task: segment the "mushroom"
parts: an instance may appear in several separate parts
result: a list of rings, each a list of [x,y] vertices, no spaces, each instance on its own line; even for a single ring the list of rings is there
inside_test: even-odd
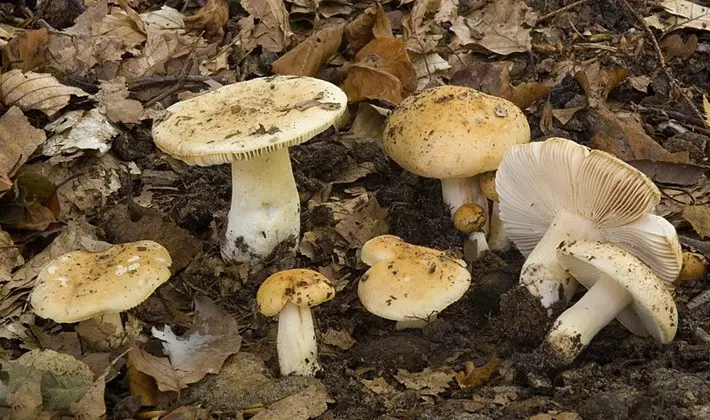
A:
[[[189,164],[204,166],[232,163],[232,198],[225,238],[221,248],[222,257],[229,262],[257,262],[269,256],[280,242],[298,240],[300,228],[300,204],[287,147],[302,143],[324,131],[345,114],[347,99],[345,93],[333,84],[310,77],[286,76],[273,76],[229,85],[191,99],[177,103],[168,108],[166,115],[153,129],[154,142],[164,152]]]
[[[506,232],[526,259],[519,280],[534,296],[538,297],[545,308],[549,308],[560,299],[560,289],[568,303],[578,285],[558,263],[555,250],[563,240],[591,240],[609,242],[619,246],[642,260],[664,281],[669,284],[676,280],[681,266],[681,249],[674,227],[662,217],[650,214],[660,200],[660,193],[652,181],[636,169],[607,153],[597,150],[593,150],[563,138],[552,138],[545,141],[513,146],[503,159],[496,174],[496,189],[500,198],[500,216]]]
[[[485,225],[487,219],[484,208],[479,205],[474,203],[465,203],[458,208],[454,215],[453,220],[454,227],[461,232],[468,234],[478,231]]]
[[[361,259],[372,267],[360,279],[358,286],[358,296],[363,305],[369,312],[386,319],[398,321],[397,328],[421,328],[436,318],[436,314],[461,298],[470,285],[471,277],[464,262],[450,257],[444,252],[424,247],[408,244],[396,236],[385,235],[371,239],[362,248]]]
[[[36,284],[31,294],[30,301],[34,312],[40,317],[50,319],[60,323],[72,323],[100,317],[102,323],[114,325],[117,331],[123,331],[120,313],[138,305],[148,298],[158,287],[169,279],[171,275],[169,268],[172,262],[169,252],[161,245],[153,241],[144,240],[136,242],[114,245],[102,252],[75,251],[64,254],[46,264],[38,275]]]
[[[292,269],[275,273],[266,279],[261,285],[257,293],[257,303],[259,312],[268,317],[279,315],[278,326],[277,349],[280,371],[283,376],[291,374],[306,376],[311,376],[321,369],[317,359],[317,346],[311,308],[333,298],[335,294],[335,290],[329,280],[321,274],[315,271],[304,269]]]
[[[612,244],[593,241],[563,241],[557,250],[557,254],[560,265],[588,290],[581,299],[568,309],[556,320],[547,337],[546,343],[564,362],[571,363],[589,343],[599,331],[616,318],[633,334],[641,336],[651,336],[659,343],[668,343],[675,337],[678,323],[678,315],[669,284],[665,284],[648,266],[625,250]]]
[[[495,170],[481,175],[480,180],[480,186],[482,191],[486,198],[492,202],[489,220],[489,224],[488,243],[491,250],[502,252],[506,252],[512,249],[512,242],[505,232],[502,222],[500,218],[499,197],[495,187]]]
[[[466,203],[477,203],[487,212],[487,201],[481,193],[477,176],[497,168],[504,154],[511,145],[530,142],[530,128],[522,111],[511,102],[463,86],[438,86],[409,96],[388,117],[383,138],[385,151],[396,162],[405,169],[420,176],[441,179],[443,198],[453,217],[460,206]],[[469,236],[471,240],[476,242],[478,255],[489,248],[486,241],[487,224],[482,231],[472,232]]]
[[[678,280],[683,281],[694,281],[703,278],[707,274],[708,268],[708,262],[704,255],[693,252],[684,251],[682,254],[682,268],[678,277]]]

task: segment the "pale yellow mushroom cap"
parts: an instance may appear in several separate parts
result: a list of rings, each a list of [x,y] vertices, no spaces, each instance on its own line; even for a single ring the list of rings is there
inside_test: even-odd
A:
[[[270,276],[261,284],[256,297],[259,312],[266,316],[274,316],[278,314],[286,303],[290,301],[299,307],[313,307],[333,298],[335,294],[335,290],[330,281],[323,275],[315,271],[306,269],[292,269],[278,272]]]
[[[465,203],[458,208],[454,214],[453,221],[455,228],[461,232],[469,234],[476,231],[480,230],[486,222],[486,212],[480,205],[473,203]]]
[[[83,251],[70,252],[59,257],[45,265],[37,278],[37,282],[30,299],[34,311],[38,316],[62,323],[69,323],[82,321],[104,313],[125,311],[140,304],[152,294],[155,289],[169,279],[171,275],[169,268],[172,262],[169,252],[161,245],[153,241],[146,240],[137,242],[115,245],[103,252],[94,253]]]
[[[479,184],[483,194],[488,199],[495,202],[499,201],[499,199],[495,184],[496,171],[490,171],[485,173],[480,176]]]
[[[701,279],[707,274],[708,266],[708,260],[701,254],[685,251],[682,253],[683,263],[678,279],[682,281],[692,281]]]
[[[440,256],[450,258],[446,252],[426,247],[411,244],[394,235],[380,235],[369,240],[363,245],[360,251],[360,259],[366,264],[373,267],[377,262],[398,258],[416,258],[422,255],[429,255]],[[451,259],[463,267],[467,266],[464,261],[456,259]]]
[[[383,140],[386,153],[403,168],[420,176],[439,179],[466,178],[497,169],[505,152],[513,145],[530,142],[530,128],[522,111],[512,102],[466,87],[456,86],[439,86],[409,96],[390,114],[385,128]]]
[[[153,126],[153,137],[156,145],[165,152],[190,164],[206,166],[226,163],[255,157],[304,142],[325,130],[341,118],[346,111],[347,97],[341,89],[331,83],[311,77],[293,76],[271,76],[228,85],[188,100],[176,103],[167,109],[166,116]]]

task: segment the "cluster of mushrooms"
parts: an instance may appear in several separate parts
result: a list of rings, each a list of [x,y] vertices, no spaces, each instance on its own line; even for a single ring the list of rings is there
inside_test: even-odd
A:
[[[683,267],[683,255],[674,226],[652,212],[660,199],[660,191],[644,174],[609,154],[558,137],[530,143],[530,130],[523,112],[509,101],[460,86],[440,86],[411,95],[388,116],[382,145],[386,153],[404,169],[424,177],[441,179],[443,199],[450,209],[453,225],[475,243],[476,257],[488,250],[509,252],[513,245],[527,258],[520,274],[520,284],[549,311],[556,303],[568,305],[581,284],[587,292],[556,319],[544,343],[562,360],[571,363],[601,329],[617,318],[631,333],[668,344],[676,335],[678,316],[672,292]],[[333,125],[340,125],[347,111],[347,98],[341,89],[327,82],[310,77],[276,76],[233,84],[173,105],[153,128],[154,141],[161,150],[187,163],[202,166],[230,163],[232,167],[232,202],[221,252],[225,261],[260,265],[283,241],[296,246],[300,228],[300,204],[287,147],[307,141]],[[170,277],[170,256],[162,246],[150,241],[117,245],[101,253],[74,252],[46,264],[30,299],[37,314],[61,322],[75,322],[108,314],[113,316],[139,303]],[[446,252],[411,244],[393,235],[373,237],[360,249],[360,260],[371,268],[358,280],[358,295],[363,306],[373,314],[397,322],[397,328],[421,328],[464,295],[472,283],[467,264]],[[257,293],[258,311],[267,316],[279,316],[277,350],[281,374],[312,375],[319,370],[316,337],[311,308],[334,297],[336,290],[326,277],[312,270],[297,269],[278,272],[263,281]],[[111,300],[98,304],[96,290],[110,290]]]

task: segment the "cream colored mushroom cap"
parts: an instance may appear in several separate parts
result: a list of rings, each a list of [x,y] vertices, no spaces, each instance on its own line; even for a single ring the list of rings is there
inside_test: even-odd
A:
[[[158,287],[169,279],[171,275],[169,267],[172,263],[170,255],[164,247],[153,241],[146,240],[137,242],[115,245],[102,252],[95,253],[83,251],[76,251],[65,254],[47,263],[37,277],[37,282],[30,299],[34,311],[38,316],[62,323],[70,323],[85,320],[104,313],[121,312],[137,306],[149,297]]]
[[[432,254],[422,254],[418,257],[401,258],[379,262],[370,268],[361,278],[358,285],[358,294],[361,302],[369,312],[386,319],[398,321],[421,319],[427,319],[433,314],[441,311],[461,298],[470,285],[471,279],[470,273],[453,259]]]
[[[328,278],[316,271],[305,269],[292,269],[278,272],[267,278],[258,289],[256,298],[259,312],[266,316],[274,316],[278,314],[286,303],[290,301],[300,307],[313,307],[333,298],[335,294],[335,290]]]
[[[341,117],[346,110],[347,98],[343,91],[331,83],[311,77],[293,76],[272,76],[228,85],[202,95],[174,104],[167,109],[166,116],[153,126],[153,137],[157,146],[163,151],[190,164],[205,166],[220,164],[251,158],[304,142],[325,130]]]
[[[616,317],[629,331],[640,336],[650,335],[660,343],[671,342],[677,332],[678,320],[677,309],[670,290],[649,267],[636,257],[619,247],[609,243],[590,241],[565,241],[560,244],[557,251],[559,263],[581,284],[589,290],[602,276],[615,281],[629,292],[633,298],[633,302]]]
[[[383,140],[386,153],[403,168],[420,176],[439,179],[466,178],[497,169],[504,154],[511,145],[530,142],[530,128],[522,111],[512,102],[465,87],[457,86],[439,86],[408,96],[390,115],[386,124]]]
[[[394,235],[380,235],[367,241],[362,247],[360,251],[360,258],[366,265],[373,266],[381,261],[403,258],[417,258],[423,255],[430,255],[439,256],[452,259],[443,251],[421,246],[411,244],[406,242],[401,238]],[[467,263],[458,259],[451,260],[465,268]]]

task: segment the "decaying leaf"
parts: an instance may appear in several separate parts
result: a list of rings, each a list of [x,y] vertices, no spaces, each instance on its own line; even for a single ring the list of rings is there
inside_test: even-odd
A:
[[[266,51],[277,52],[283,51],[291,42],[293,35],[290,28],[288,14],[282,0],[241,0],[242,7],[255,19],[259,22],[254,29],[252,34],[256,39],[257,44],[262,46]]]
[[[345,36],[353,52],[357,52],[363,47],[375,38],[394,38],[390,22],[386,15],[382,6],[380,3],[376,3],[369,7],[359,16],[354,20],[348,24],[345,30]]]
[[[10,68],[22,70],[23,72],[30,71],[42,65],[45,59],[44,55],[46,51],[49,38],[49,31],[45,28],[34,30],[24,31],[11,39],[2,51],[4,62],[9,63]]]
[[[436,53],[426,55],[418,56],[413,59],[413,65],[417,74],[418,79],[417,84],[417,91],[425,88],[429,85],[444,84],[443,82],[439,83],[436,82],[449,75],[449,70],[452,66],[442,57]]]
[[[661,50],[666,62],[669,62],[674,59],[677,58],[684,60],[690,57],[698,48],[698,37],[694,34],[690,35],[687,40],[683,40],[680,34],[674,33],[663,38],[659,43]]]
[[[176,336],[168,325],[161,331],[154,327],[153,335],[163,341],[163,350],[168,357],[156,357],[137,347],[129,352],[129,358],[136,369],[151,376],[156,380],[159,390],[179,392],[183,388],[192,383],[199,381],[209,373],[217,373],[229,355],[237,353],[241,344],[241,337],[237,334],[238,327],[236,321],[226,312],[218,308],[209,298],[203,296],[195,298],[195,318],[193,325],[183,337]]]
[[[308,387],[294,394],[288,396],[270,405],[264,410],[256,414],[252,419],[255,420],[287,420],[316,418],[327,410],[327,406],[328,396],[325,387],[321,384],[316,384]]]
[[[396,391],[396,387],[390,384],[382,377],[376,377],[371,380],[365,379],[361,379],[360,382],[364,384],[369,390],[378,395],[383,394],[387,394]]]
[[[320,336],[320,341],[325,344],[334,346],[343,350],[347,350],[353,346],[356,342],[349,333],[345,330],[328,329],[325,333]]]
[[[33,127],[23,113],[18,107],[11,107],[0,119],[0,192],[8,190],[12,184],[8,178],[13,176],[39,145],[40,145],[46,140],[46,136],[43,130]]]
[[[709,31],[710,29],[710,8],[685,0],[662,0],[659,5],[664,8],[666,12],[657,13],[645,18],[647,24],[652,27],[665,30],[672,30],[686,28]]]
[[[683,210],[682,215],[684,219],[688,221],[699,235],[704,238],[710,237],[710,206],[704,205],[694,205],[692,206],[686,206]]]
[[[147,117],[144,109],[142,105],[139,101],[132,99],[128,99],[129,93],[126,84],[126,79],[122,77],[117,77],[109,81],[105,81],[101,83],[99,91],[96,96],[99,102],[97,109],[107,117],[111,122],[116,123],[138,124]]]
[[[389,114],[389,110],[362,101],[358,106],[356,115],[349,131],[343,135],[342,140],[348,141],[351,140],[371,139],[375,140],[382,139],[383,132],[386,119]]]
[[[579,414],[572,412],[562,412],[552,411],[552,412],[537,414],[530,417],[530,420],[580,420],[583,418]]]
[[[146,406],[155,405],[157,401],[158,389],[155,381],[151,376],[146,374],[135,368],[131,359],[129,357],[126,363],[129,390],[131,395],[140,397],[141,405]]]
[[[290,75],[309,76],[314,77],[317,73],[319,68],[337,51],[342,41],[343,30],[344,26],[340,25],[339,26],[322,29],[316,32],[298,45],[275,61],[272,65],[272,70],[274,74]]]
[[[57,79],[50,74],[37,73],[31,72],[23,73],[19,70],[15,69],[0,75],[0,101],[7,107],[17,106],[24,110],[39,110],[51,117],[70,102],[71,96],[84,97],[88,94],[80,89],[60,84]]]
[[[0,229],[0,250],[3,250],[0,253],[0,282],[6,281],[10,279],[13,270],[24,263],[24,259],[21,254],[19,247],[15,247],[12,239],[9,234]]]
[[[416,87],[417,78],[416,71],[413,66],[404,47],[402,40],[391,38],[377,38],[370,42],[357,53],[355,63],[348,68],[347,77],[343,85],[343,89],[347,94],[349,102],[358,102],[365,99],[381,100],[395,104],[400,103],[406,94],[413,91]]]
[[[368,199],[362,203],[362,207],[358,207],[356,211],[346,216],[335,225],[334,230],[344,238],[349,244],[350,248],[359,248],[370,239],[387,232],[387,226],[385,222],[387,211],[381,208],[377,200],[374,196],[368,194]]]
[[[229,16],[229,6],[226,0],[207,0],[202,8],[199,9],[194,15],[184,18],[185,27],[190,30],[198,32],[204,31],[207,37],[213,39],[221,39],[224,34],[224,29],[227,23]]]
[[[143,13],[140,15],[143,22],[150,25],[154,25],[162,29],[180,29],[185,27],[184,19],[184,15],[177,10],[166,5],[163,5],[160,10],[151,11]]]
[[[703,94],[703,107],[705,119],[705,125],[710,128],[710,101],[708,101],[707,96]]]
[[[102,155],[110,149],[111,139],[120,133],[98,109],[94,108],[88,111],[78,110],[68,112],[60,118],[45,126],[45,130],[53,134],[45,143],[42,151],[45,156],[55,156],[59,154],[74,154],[81,151],[96,151],[98,155]]]
[[[481,386],[487,383],[493,373],[497,370],[501,360],[495,353],[484,365],[477,367],[471,362],[465,362],[465,371],[459,372],[456,373],[456,380],[461,388],[472,388]]]
[[[425,368],[422,372],[411,373],[404,369],[398,369],[395,379],[408,388],[416,390],[425,395],[437,395],[449,388],[451,381],[456,375],[454,371],[450,369],[440,370],[433,370],[430,368]]]

